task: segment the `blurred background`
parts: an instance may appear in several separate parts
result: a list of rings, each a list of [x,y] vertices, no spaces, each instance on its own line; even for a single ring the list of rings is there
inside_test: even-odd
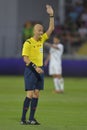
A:
[[[48,14],[46,13],[46,9],[45,5],[48,4],[52,5],[54,9],[55,15],[54,13],[55,19],[55,29],[49,40],[51,42],[52,42],[52,38],[55,34],[59,35],[61,39],[61,43],[64,45],[63,64],[63,76],[80,77],[87,77],[87,26],[87,4],[86,0],[36,0],[38,1],[32,0],[0,0],[0,75],[22,75],[24,71],[24,66],[25,66],[21,56],[21,51],[23,43],[26,39],[32,36],[32,32],[34,24],[39,22],[40,23],[44,25],[45,30],[46,30],[48,26],[49,20]],[[49,49],[45,47],[44,48],[44,59],[45,59],[49,51]],[[48,75],[48,68],[49,67],[45,68],[45,74]]]

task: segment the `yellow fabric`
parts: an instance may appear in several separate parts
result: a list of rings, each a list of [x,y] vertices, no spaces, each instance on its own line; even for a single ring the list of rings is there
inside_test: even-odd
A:
[[[30,39],[26,40],[23,46],[22,55],[23,56],[28,56],[30,61],[37,65],[38,66],[42,66],[43,64],[43,44],[48,38],[47,34],[45,32],[37,42],[32,36]]]

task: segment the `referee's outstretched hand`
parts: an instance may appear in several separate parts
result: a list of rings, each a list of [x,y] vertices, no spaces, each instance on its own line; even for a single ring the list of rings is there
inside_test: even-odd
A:
[[[50,5],[46,5],[47,11],[47,13],[51,16],[53,16],[54,12],[52,7]]]

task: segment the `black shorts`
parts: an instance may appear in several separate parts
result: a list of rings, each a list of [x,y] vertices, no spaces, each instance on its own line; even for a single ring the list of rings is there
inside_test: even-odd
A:
[[[25,67],[24,77],[25,85],[25,91],[38,89],[39,90],[43,90],[44,88],[44,74],[38,74],[34,69],[34,71],[30,68],[29,67]],[[41,67],[42,69],[44,68],[42,67]]]

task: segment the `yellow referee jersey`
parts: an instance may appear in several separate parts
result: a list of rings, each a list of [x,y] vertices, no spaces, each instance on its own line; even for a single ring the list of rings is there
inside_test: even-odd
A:
[[[37,42],[32,36],[31,38],[26,40],[23,46],[22,55],[23,56],[28,56],[30,61],[37,65],[38,66],[43,66],[43,44],[48,38],[47,34],[45,32]]]

